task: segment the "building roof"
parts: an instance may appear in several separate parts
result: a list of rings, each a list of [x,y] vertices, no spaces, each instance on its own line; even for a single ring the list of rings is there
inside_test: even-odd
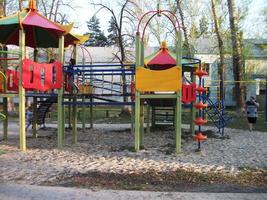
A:
[[[262,59],[267,59],[267,39],[246,39],[244,40],[245,50],[245,55],[247,58]],[[217,41],[215,37],[203,37],[198,39],[193,43],[193,44],[196,54],[201,54],[218,55],[219,51]],[[230,41],[226,41],[225,44],[230,47],[231,44]]]

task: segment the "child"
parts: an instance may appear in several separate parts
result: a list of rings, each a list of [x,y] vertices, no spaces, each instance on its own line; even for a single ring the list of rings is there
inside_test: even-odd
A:
[[[246,113],[248,122],[249,130],[252,131],[253,127],[256,123],[257,119],[257,109],[259,108],[259,104],[255,99],[255,97],[251,96],[250,97],[249,101],[246,102],[244,108],[244,112]]]
[[[68,78],[68,83],[71,87],[72,88],[72,92],[76,94],[79,92],[79,88],[78,87],[75,83],[75,73],[72,71],[74,71],[74,67],[76,63],[76,60],[74,59],[70,59],[68,68],[66,69],[70,72],[67,72]]]
[[[33,107],[29,106],[26,111],[26,124],[27,122],[26,131],[27,131],[29,127],[32,123],[33,115],[32,108]]]

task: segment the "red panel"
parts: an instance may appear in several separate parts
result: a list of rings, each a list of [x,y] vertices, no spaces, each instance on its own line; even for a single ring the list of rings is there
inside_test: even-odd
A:
[[[19,73],[15,70],[9,70],[9,68],[6,72],[7,78],[7,90],[10,91],[18,91],[19,79]]]
[[[46,91],[52,89],[60,89],[62,84],[62,73],[63,75],[62,69],[62,65],[60,62],[56,62],[49,64],[42,64],[34,62],[26,58],[23,62],[22,71],[23,69],[22,77],[23,83],[23,87],[26,89],[34,89],[42,91]]]
[[[38,12],[34,11],[30,11],[30,13],[28,13],[26,18],[23,20],[22,24],[24,25],[37,26],[48,29],[51,29],[56,32],[54,33],[61,34],[65,32],[65,31],[58,26],[54,24],[54,23],[50,21],[46,18],[40,15]]]
[[[182,87],[182,102],[185,103],[190,103],[196,100],[196,84],[194,83],[190,84],[183,84]]]

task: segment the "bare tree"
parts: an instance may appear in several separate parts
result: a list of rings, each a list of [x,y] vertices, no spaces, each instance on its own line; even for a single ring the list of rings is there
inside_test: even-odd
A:
[[[119,47],[119,52],[114,55],[119,59],[121,64],[122,64],[127,60],[126,53],[127,39],[130,35],[127,33],[125,33],[124,25],[126,24],[126,20],[130,21],[129,20],[131,16],[133,21],[134,15],[128,10],[127,5],[131,2],[128,0],[124,0],[119,9],[117,8],[120,11],[117,13],[110,7],[102,3],[93,3],[91,4],[97,7],[100,7],[99,11],[101,10],[105,10],[110,13],[111,17],[112,15],[112,21],[114,29],[115,27],[116,34],[117,40],[116,38],[118,49]],[[127,90],[126,79],[125,75],[122,75],[123,87],[123,94],[127,93]],[[125,97],[123,99],[125,103],[127,101],[127,97],[123,96]],[[123,64],[122,67],[124,68]]]
[[[192,55],[191,54],[191,53],[189,41],[188,37],[187,28],[185,24],[184,13],[183,8],[182,10],[182,5],[180,4],[182,4],[181,0],[176,0],[176,2],[180,18],[181,22],[181,27],[183,31],[184,37],[184,47],[186,51],[186,56]]]
[[[224,75],[225,71],[224,73],[224,46],[222,37],[221,28],[218,18],[217,14],[216,7],[217,0],[211,0],[211,7],[213,19],[215,29],[215,33],[217,38],[219,51],[219,62],[218,69],[221,83],[220,86],[221,91],[220,92],[220,99],[221,101],[224,97],[223,87]]]
[[[243,101],[244,91],[241,83],[243,70],[242,65],[242,61],[241,48],[240,44],[238,40],[238,27],[236,24],[235,13],[234,15],[235,9],[235,1],[233,0],[227,0],[228,9],[229,13],[229,18],[231,33],[232,48],[233,64],[233,71],[235,83],[234,92],[235,93],[236,105],[238,113],[240,114],[243,106]]]

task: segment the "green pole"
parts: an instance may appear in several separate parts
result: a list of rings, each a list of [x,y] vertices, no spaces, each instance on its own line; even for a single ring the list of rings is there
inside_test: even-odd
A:
[[[152,114],[151,118],[151,122],[152,122],[151,126],[154,127],[155,127],[155,115],[156,111],[155,113],[155,108],[156,107],[152,106],[152,111],[151,116]]]
[[[85,127],[86,121],[86,108],[85,110],[86,106],[83,106],[82,113],[82,131],[85,132],[85,131],[86,125]],[[83,77],[83,83],[85,87],[85,76],[84,71],[82,75]],[[85,94],[83,94],[82,99],[83,104],[85,101]],[[85,64],[85,58],[83,58],[82,63],[84,67]]]
[[[135,94],[135,151],[139,151],[140,149],[140,93],[136,91]]]
[[[93,122],[94,118],[93,113],[93,104],[90,104],[90,128],[93,128]],[[93,100],[93,99],[91,96],[90,99],[91,103]]]
[[[63,101],[63,95],[64,79],[62,82],[62,86],[58,91],[58,102],[57,106],[58,116],[57,114],[58,125],[57,140],[58,146],[60,149],[63,145],[64,127],[64,118],[63,120],[64,114],[64,110],[62,105]],[[60,62],[64,63],[64,36],[60,36],[59,41],[59,50],[58,55],[59,53],[59,58]]]
[[[151,106],[147,105],[147,124],[146,128],[148,135],[150,132],[150,107]]]
[[[135,151],[139,151],[140,149],[140,94],[136,89],[135,94]],[[136,33],[135,44],[135,51],[136,67],[140,66],[140,33],[138,32]]]
[[[195,135],[195,125],[194,121],[196,117],[196,109],[193,105],[196,103],[194,102],[192,102],[191,105],[191,118],[190,127],[190,131],[192,136]],[[196,76],[195,78],[194,72],[191,72],[191,81],[193,84],[196,80]]]
[[[74,102],[73,107],[72,122],[72,144],[76,144],[77,142],[77,107],[76,102],[77,100],[76,95],[73,99],[73,104]]]
[[[144,144],[144,100],[141,100],[140,111],[140,144],[143,148]],[[142,41],[140,41],[140,66],[144,67],[144,42]]]
[[[75,144],[77,143],[77,107],[76,100],[77,102],[76,94],[74,94],[73,102],[73,106],[72,121],[73,126],[72,129],[72,143]],[[77,50],[77,45],[74,45],[74,58],[76,62],[75,64],[77,63],[77,59],[78,55]]]
[[[37,133],[37,98],[35,97],[33,97],[33,123],[32,121],[33,125],[33,137],[36,138],[37,138],[38,134]]]
[[[36,138],[37,138],[38,134],[37,136],[37,97],[33,97],[33,119],[32,123],[33,129],[33,137]],[[38,51],[35,47],[34,52],[34,61],[37,62]]]
[[[25,122],[26,124],[25,115],[25,90],[22,85],[22,68],[23,60],[25,57],[25,34],[24,30],[19,30],[19,46],[21,54],[20,56],[19,75],[19,120],[20,130],[19,129],[20,136],[20,150],[22,151],[26,151],[26,135]]]
[[[176,154],[182,153],[181,152],[181,132],[182,118],[182,114],[181,95],[181,91],[178,91],[177,94],[175,112],[175,138]],[[181,31],[178,32],[176,32],[176,60],[177,66],[181,68],[182,71],[182,38]],[[181,79],[182,81],[182,76]]]
[[[3,121],[3,134],[4,132],[3,136],[3,139],[6,140],[8,139],[8,105],[7,107],[8,103],[8,99],[7,101],[8,98],[4,97],[6,98],[3,98],[3,114],[5,115],[5,119]]]
[[[8,139],[8,99],[9,98],[5,97],[3,99],[3,114],[5,115],[5,119],[3,121],[3,139],[6,140]],[[3,72],[6,77],[6,72],[8,67],[7,64],[7,59],[4,63],[4,68]],[[4,79],[3,90],[4,88],[4,93],[6,93],[7,89],[6,81],[8,80]],[[3,50],[6,51],[8,51],[7,47],[5,46]],[[3,56],[7,58],[8,54],[3,54]]]
[[[68,105],[68,126],[70,130],[71,128],[71,105]],[[72,101],[72,99],[70,98],[67,99],[70,101]]]

